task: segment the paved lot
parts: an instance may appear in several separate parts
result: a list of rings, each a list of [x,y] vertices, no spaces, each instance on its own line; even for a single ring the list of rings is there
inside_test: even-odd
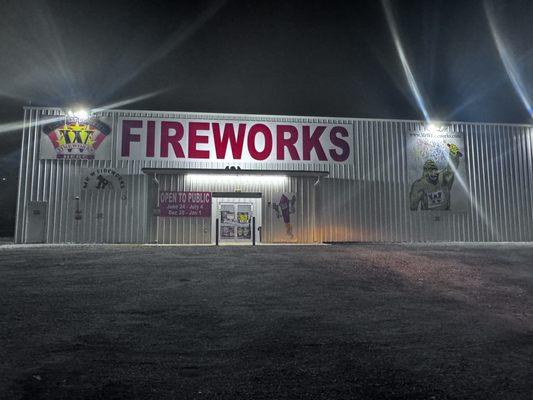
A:
[[[367,245],[228,247],[77,246],[67,247],[17,247],[0,245],[0,399],[354,399],[358,398],[417,399],[531,399],[533,347],[533,246],[529,245]]]

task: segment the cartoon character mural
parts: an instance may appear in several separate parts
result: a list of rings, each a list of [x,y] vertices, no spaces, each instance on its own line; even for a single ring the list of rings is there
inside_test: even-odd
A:
[[[278,236],[275,241],[291,241],[296,240],[294,232],[294,217],[292,222],[291,219],[291,214],[295,214],[296,210],[296,193],[273,193],[273,200],[270,204],[277,221],[281,219],[283,221],[285,234],[281,237],[275,234],[274,236]],[[273,232],[277,232],[275,228]]]
[[[442,128],[437,131],[422,131],[409,133],[408,142],[408,162],[410,189],[409,194],[409,206],[411,211],[453,211],[457,212],[466,211],[468,204],[468,199],[464,188],[458,180],[464,182],[465,170],[463,158],[465,154],[461,150],[464,146],[462,133],[450,131],[446,128]]]

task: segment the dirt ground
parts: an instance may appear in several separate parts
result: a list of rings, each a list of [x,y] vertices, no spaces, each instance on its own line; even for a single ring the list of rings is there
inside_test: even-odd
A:
[[[533,380],[533,245],[449,245],[363,245],[220,247],[88,246],[21,247],[0,245],[0,399],[384,399],[532,399]]]

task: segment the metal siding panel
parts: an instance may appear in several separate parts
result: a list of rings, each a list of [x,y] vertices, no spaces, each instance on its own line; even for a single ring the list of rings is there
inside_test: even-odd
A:
[[[242,192],[263,192],[263,201],[262,210],[265,242],[272,241],[271,227],[272,223],[272,212],[267,207],[267,203],[272,200],[272,193],[276,192],[297,190],[298,194],[298,217],[297,232],[304,242],[312,242],[313,234],[310,225],[314,220],[314,210],[308,206],[315,203],[310,189],[315,187],[308,179],[290,178],[283,184],[241,183],[222,182],[214,180],[213,182],[197,182],[181,176],[167,175],[159,176],[161,190],[211,191],[216,192],[234,192],[237,198],[240,194],[234,190],[238,185]],[[211,218],[177,218],[153,217],[157,227],[157,236],[159,243],[211,243]]]
[[[22,218],[25,213],[25,198],[24,194],[27,184],[25,175],[26,171],[25,164],[24,149],[28,147],[29,138],[28,137],[28,114],[32,115],[28,110],[24,109],[23,124],[21,138],[21,155],[19,165],[19,174],[17,193],[16,218],[15,223],[15,232],[14,243],[22,243],[23,241],[22,233],[23,229]]]
[[[354,161],[352,165],[244,163],[241,167],[269,170],[330,170],[330,179],[323,179],[316,190],[313,181],[290,178],[284,190],[294,188],[303,193],[298,215],[302,240],[310,242],[316,238],[320,240],[394,241],[447,240],[532,240],[532,199],[533,171],[531,125],[451,123],[465,134],[467,173],[466,183],[472,199],[470,211],[466,214],[442,215],[438,230],[430,229],[434,222],[430,215],[414,214],[408,210],[407,163],[405,148],[405,133],[420,126],[420,121],[379,120],[306,117],[264,116],[136,111],[109,111],[100,114],[113,116],[112,125],[116,133],[119,116],[173,117],[204,119],[224,118],[228,120],[252,118],[262,121],[353,123],[353,143]],[[44,115],[59,115],[60,109],[27,108],[24,112],[15,240],[18,244],[25,241],[26,203],[36,200],[48,202],[47,241],[58,243],[71,241],[84,242],[144,242],[157,240],[161,243],[182,242],[210,242],[210,222],[205,220],[167,221],[151,216],[152,182],[140,172],[145,167],[188,168],[224,168],[228,162],[138,161],[113,160],[109,161],[67,161],[39,160],[39,122]],[[123,202],[118,194],[103,195],[80,193],[79,186],[82,168],[102,166],[128,169],[128,199]],[[82,221],[75,221],[73,195],[82,195],[80,206],[84,212]],[[184,177],[170,177],[168,184],[175,190],[184,190]],[[265,200],[262,205],[267,238],[271,222]],[[261,188],[267,198],[271,198],[274,188]],[[112,135],[113,158],[116,152],[117,138]],[[254,190],[254,185],[246,183],[242,190]],[[225,190],[223,183],[216,183],[217,191]],[[104,219],[95,218],[100,211],[104,213]],[[321,220],[321,229],[312,230]]]

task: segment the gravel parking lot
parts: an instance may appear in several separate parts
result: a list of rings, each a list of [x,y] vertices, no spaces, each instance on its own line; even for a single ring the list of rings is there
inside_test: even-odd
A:
[[[142,246],[14,246],[0,245],[0,397],[4,399],[394,399],[532,399],[533,325],[533,245],[355,245],[220,247]]]

